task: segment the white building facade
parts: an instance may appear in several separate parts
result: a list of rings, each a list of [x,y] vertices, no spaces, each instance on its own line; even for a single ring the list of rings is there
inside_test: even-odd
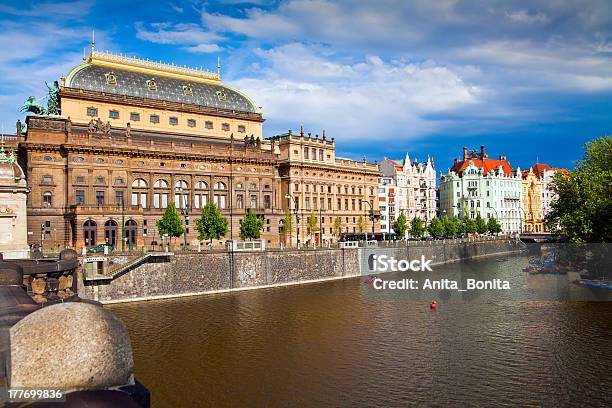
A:
[[[408,223],[417,216],[427,224],[436,216],[437,205],[436,198],[436,172],[433,159],[428,157],[426,162],[420,163],[416,160],[412,162],[407,152],[404,160],[393,160],[386,158],[379,163],[379,168],[383,174],[383,178],[389,178],[394,180],[396,188],[395,201],[395,206],[396,218],[402,211],[406,217]]]
[[[398,210],[399,208],[396,198],[397,192],[397,187],[394,178],[382,176],[380,180],[378,196],[380,215],[380,232],[388,234],[393,233],[393,224],[396,218],[399,214]]]
[[[488,154],[484,150],[484,145],[479,152],[474,151],[469,153],[465,147],[462,161],[456,159],[453,167],[445,174],[440,175],[440,215],[476,218],[479,213],[485,220],[496,218],[502,227],[502,232],[513,233],[522,231],[524,219],[522,203],[522,177],[520,168],[513,170],[505,156],[501,156],[498,160],[488,158]]]

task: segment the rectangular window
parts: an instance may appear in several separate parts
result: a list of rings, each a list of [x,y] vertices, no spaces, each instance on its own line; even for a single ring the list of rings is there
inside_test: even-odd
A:
[[[52,184],[52,176],[48,175],[44,175],[46,176],[43,176],[42,182],[45,184]]]
[[[133,121],[140,121],[140,114],[135,112],[132,112],[130,115],[130,120]]]
[[[239,125],[238,128],[238,132],[241,133],[245,133],[246,131],[246,129],[244,125]]]
[[[319,160],[322,161],[324,160],[323,150],[321,149],[319,149]]]
[[[304,147],[304,159],[309,159],[309,151],[308,147]]]
[[[119,111],[115,110],[110,110],[109,113],[109,118],[114,119],[119,119]]]
[[[270,209],[271,207],[271,202],[270,195],[264,195],[264,208],[266,209]]]
[[[132,197],[131,204],[133,206],[137,206],[138,204],[138,193],[134,193],[136,192],[132,193]]]
[[[213,122],[211,121],[206,121],[205,124],[205,128],[208,129],[213,129]]]
[[[311,151],[312,155],[312,159],[315,160],[316,160],[317,156],[316,157],[317,150],[316,148],[312,148]]]
[[[168,195],[167,193],[163,193],[161,197],[161,207],[165,209],[168,205]]]
[[[224,195],[215,194],[214,197],[214,204],[220,209],[224,209],[226,206],[226,196]]]
[[[196,120],[194,119],[188,119],[187,121],[187,125],[190,127],[196,127]]]
[[[309,197],[305,197],[305,209],[310,209],[310,199]]]
[[[97,108],[93,107],[88,107],[87,110],[87,115],[90,116],[97,116],[98,112]]]
[[[154,208],[160,208],[160,193],[154,193]]]
[[[84,205],[85,203],[85,191],[83,190],[76,190],[76,204],[79,205]]]
[[[150,121],[151,123],[155,123],[155,124],[159,123],[160,119],[158,115],[150,115]]]
[[[122,191],[116,191],[115,193],[115,197],[116,197],[115,201],[117,205],[123,205],[124,199],[124,192]]]
[[[103,206],[104,204],[104,195],[105,195],[104,191],[96,191],[96,202],[97,206]]]
[[[118,185],[124,185],[125,183],[123,178],[118,178],[116,179],[115,180],[115,184]]]
[[[172,125],[178,125],[178,118],[176,117],[170,117],[169,120],[169,124]]]
[[[331,210],[332,208],[332,199],[330,198],[328,198],[328,210]]]
[[[244,202],[242,193],[237,195],[236,206],[237,208],[242,209],[244,206]]]
[[[147,193],[140,193],[140,204],[142,208],[147,208]]]
[[[257,208],[257,196],[255,195],[251,195],[250,198],[250,207],[253,208]]]
[[[77,176],[76,178],[76,182],[77,184],[81,184],[85,183],[85,177],[81,176]]]
[[[230,129],[230,125],[227,123],[223,123],[222,126],[222,130],[225,131],[229,131]]]
[[[321,210],[325,210],[325,200],[324,198],[320,198],[320,208]]]
[[[348,199],[345,199],[345,206],[344,204],[345,210],[347,210],[349,209]]]

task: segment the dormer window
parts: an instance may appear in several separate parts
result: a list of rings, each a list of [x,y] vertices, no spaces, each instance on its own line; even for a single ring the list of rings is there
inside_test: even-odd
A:
[[[146,81],[146,83],[147,89],[151,91],[156,91],[157,89],[157,84],[155,79],[153,78],[152,78]]]
[[[182,85],[183,93],[186,96],[193,96],[193,89],[191,85],[192,84]]]
[[[117,83],[117,79],[116,74],[112,71],[105,74],[106,82],[107,85],[116,85]]]
[[[216,92],[217,98],[218,96],[219,101],[226,102],[227,100],[227,96],[224,91],[218,90]]]

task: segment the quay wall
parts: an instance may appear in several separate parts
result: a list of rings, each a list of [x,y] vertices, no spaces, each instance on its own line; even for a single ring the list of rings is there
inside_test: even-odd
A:
[[[412,242],[409,246],[337,249],[268,251],[264,252],[241,252],[187,253],[174,255],[169,262],[145,263],[110,280],[89,282],[85,285],[81,276],[79,280],[78,293],[80,297],[109,303],[146,300],[288,285],[354,277],[372,273],[372,256],[385,254],[400,259],[419,259],[423,256],[433,260],[432,265],[440,264],[520,251],[525,246],[519,241],[505,239],[488,241],[448,243]]]

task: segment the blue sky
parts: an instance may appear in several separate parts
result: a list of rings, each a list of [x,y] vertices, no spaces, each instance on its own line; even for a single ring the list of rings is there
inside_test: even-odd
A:
[[[0,119],[11,132],[27,95],[45,96],[45,81],[56,80],[81,61],[83,47],[89,47],[91,31],[95,30],[96,48],[180,64],[215,69],[217,57],[221,59],[223,81],[246,92],[264,109],[264,134],[268,136],[304,125],[307,131],[320,134],[323,128],[337,140],[338,155],[375,160],[383,157],[402,158],[406,151],[422,160],[431,154],[439,170],[446,170],[465,145],[474,150],[484,143],[491,156],[506,154],[513,166],[526,167],[538,161],[569,168],[582,154],[583,142],[612,131],[612,7],[609,0],[497,1],[426,0],[328,1],[323,0],[257,1],[150,1],[83,0],[58,2],[0,1]]]

